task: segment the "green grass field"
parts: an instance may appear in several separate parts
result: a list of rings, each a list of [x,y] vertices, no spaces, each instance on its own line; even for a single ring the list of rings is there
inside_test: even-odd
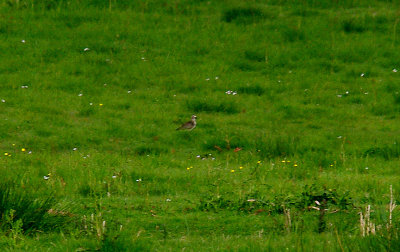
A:
[[[400,211],[394,205],[400,196],[400,6],[398,1],[325,0],[205,1],[186,0],[110,1],[5,0],[0,3],[0,199],[0,250],[5,251],[355,251],[400,251]],[[193,131],[175,131],[193,115],[198,115],[197,126]]]

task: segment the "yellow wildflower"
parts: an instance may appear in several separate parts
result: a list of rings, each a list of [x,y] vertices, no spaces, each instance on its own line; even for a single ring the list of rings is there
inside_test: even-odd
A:
[[[241,167],[240,165],[239,169],[243,169],[242,165]]]
[[[22,148],[21,151],[24,152],[27,150],[24,148]]]
[[[260,159],[258,162],[257,160],[257,164],[261,164],[261,163]]]
[[[232,172],[232,173],[236,171],[232,169],[230,172]]]

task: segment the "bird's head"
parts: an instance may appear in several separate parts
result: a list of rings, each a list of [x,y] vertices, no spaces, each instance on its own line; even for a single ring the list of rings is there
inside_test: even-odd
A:
[[[191,119],[194,120],[198,117],[196,115],[192,115]]]

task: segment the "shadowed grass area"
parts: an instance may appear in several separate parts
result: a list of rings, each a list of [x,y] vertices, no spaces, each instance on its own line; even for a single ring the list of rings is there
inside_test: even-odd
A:
[[[39,189],[28,186],[21,188],[17,188],[15,181],[13,182],[2,182],[0,196],[0,210],[2,215],[0,228],[5,235],[15,240],[17,235],[30,234],[40,230],[47,232],[53,230],[61,230],[65,227],[73,221],[72,214],[53,207],[57,207],[57,202],[55,196],[46,192],[43,188]],[[12,231],[10,235],[8,229]]]

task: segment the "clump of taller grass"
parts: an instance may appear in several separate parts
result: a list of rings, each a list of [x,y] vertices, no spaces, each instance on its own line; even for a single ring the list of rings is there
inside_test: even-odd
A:
[[[360,216],[360,235],[363,237],[367,237],[371,238],[363,241],[374,242],[385,248],[385,250],[390,251],[399,251],[400,247],[399,238],[399,230],[398,226],[393,217],[393,212],[397,206],[395,200],[393,196],[393,192],[392,185],[390,185],[390,200],[388,208],[388,218],[386,224],[386,229],[382,227],[384,227],[383,223],[379,223],[379,220],[371,218],[371,213],[373,213],[373,210],[371,210],[371,205],[367,205],[364,212],[359,212]]]
[[[66,218],[67,214],[60,214],[60,212],[51,208],[57,203],[55,196],[51,193],[46,193],[45,190],[39,193],[36,189],[30,188],[31,189],[19,187],[14,182],[2,182],[0,185],[0,210],[1,216],[0,229],[7,233],[11,230],[15,229],[16,225],[23,233],[29,233],[38,230],[55,229],[53,228],[67,222]]]

